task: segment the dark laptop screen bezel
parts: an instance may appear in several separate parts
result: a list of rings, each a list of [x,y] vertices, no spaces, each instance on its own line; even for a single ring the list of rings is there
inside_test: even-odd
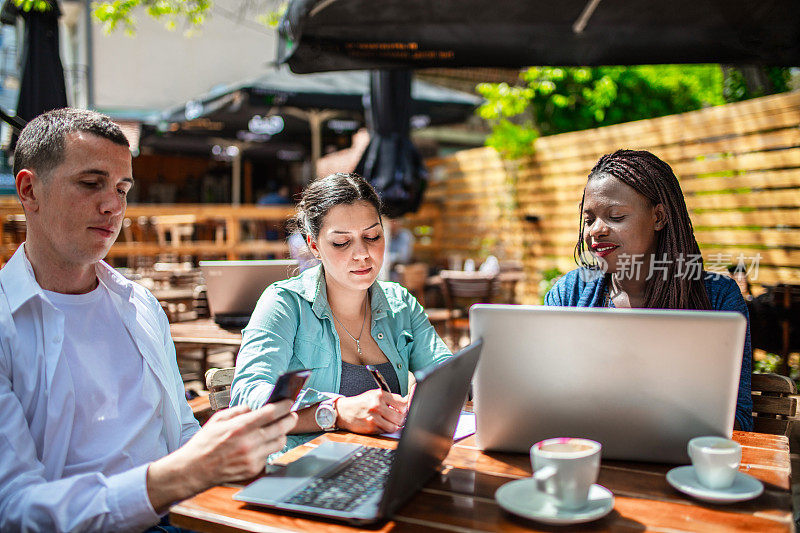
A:
[[[449,453],[462,407],[467,399],[472,377],[475,371],[483,342],[479,339],[461,350],[451,358],[422,374],[417,375],[417,386],[404,430],[399,441],[379,511],[381,517],[389,517],[424,485],[436,473],[437,468]],[[450,391],[445,397],[441,390]]]

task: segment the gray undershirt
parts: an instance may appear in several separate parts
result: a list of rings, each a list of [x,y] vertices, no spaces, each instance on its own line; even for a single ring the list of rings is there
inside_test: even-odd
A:
[[[339,393],[345,396],[356,396],[372,389],[378,388],[377,384],[367,369],[362,365],[353,364],[342,361],[341,366],[342,366],[340,387]],[[392,392],[396,394],[400,394],[400,388],[398,378],[393,366],[389,361],[378,365],[375,365],[383,376]]]

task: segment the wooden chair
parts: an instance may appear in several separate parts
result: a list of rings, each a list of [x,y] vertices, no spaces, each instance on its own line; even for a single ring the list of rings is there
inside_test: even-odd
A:
[[[158,244],[164,248],[169,245],[176,248],[180,246],[182,239],[190,240],[194,232],[194,226],[197,221],[197,217],[192,214],[187,214],[183,215],[165,215],[151,216],[150,221],[156,232]],[[166,237],[169,233],[169,238]]]
[[[797,410],[797,400],[793,397],[797,392],[795,382],[788,377],[777,374],[770,373],[768,374],[752,374],[751,387],[752,391],[754,424],[756,432],[788,436],[791,429],[792,419],[795,415]]]
[[[779,284],[772,286],[765,286],[766,291],[753,298],[745,297],[750,318],[750,324],[752,347],[776,354],[780,356],[780,360],[776,373],[783,375],[789,375],[789,355],[800,350],[800,289],[798,285]]]
[[[453,342],[454,347],[460,345],[462,336],[469,333],[468,308],[475,303],[490,303],[494,294],[498,291],[499,287],[498,275],[479,272],[469,272],[449,270],[442,270],[439,274],[442,280],[442,288],[446,306],[449,312],[449,317],[447,323],[447,334]]]
[[[428,265],[424,263],[414,263],[410,264],[399,264],[395,268],[400,278],[400,284],[406,288],[420,303],[424,308],[425,304],[424,292],[428,274]]]
[[[202,395],[187,401],[192,410],[193,414],[201,426],[212,416],[213,412],[210,406],[209,397]]]
[[[212,412],[215,412],[228,407],[230,403],[230,390],[235,371],[234,367],[220,369],[218,368],[213,368],[207,371],[205,375],[206,381],[206,386],[209,392],[208,397]]]
[[[201,285],[197,285],[194,289],[193,307],[197,318],[208,318],[211,316],[208,304],[207,291],[205,284]]]

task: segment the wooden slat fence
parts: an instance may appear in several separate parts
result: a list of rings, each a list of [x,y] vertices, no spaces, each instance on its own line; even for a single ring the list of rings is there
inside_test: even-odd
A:
[[[578,206],[588,173],[600,156],[620,148],[649,149],[671,165],[680,181],[704,257],[709,266],[720,269],[743,258],[752,282],[757,286],[778,283],[800,283],[800,95],[798,91],[666,117],[540,138],[535,143],[536,154],[515,163],[505,162],[489,147],[460,152],[450,157],[429,161],[433,178],[425,204],[427,209],[437,209],[442,219],[435,250],[427,249],[442,264],[454,255],[478,259],[491,252],[503,259],[522,259],[528,280],[519,287],[521,302],[539,302],[538,283],[544,270],[555,267],[565,271],[576,267],[572,258],[579,220]]]

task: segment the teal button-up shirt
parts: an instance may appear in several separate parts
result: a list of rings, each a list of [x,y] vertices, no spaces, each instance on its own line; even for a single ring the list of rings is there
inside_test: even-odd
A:
[[[305,271],[299,276],[274,283],[267,288],[260,298],[248,325],[243,331],[243,342],[237,358],[235,375],[231,390],[231,405],[245,404],[252,409],[259,408],[266,402],[278,377],[284,372],[305,368],[313,371],[299,398],[298,408],[303,408],[339,395],[341,376],[341,355],[339,338],[333,323],[322,266],[318,266]],[[406,289],[396,283],[377,281],[370,287],[371,303],[370,334],[396,370],[402,396],[408,393],[408,371],[414,372],[439,363],[452,355],[429,321],[422,307]],[[286,450],[309,440],[318,434],[289,435]]]

